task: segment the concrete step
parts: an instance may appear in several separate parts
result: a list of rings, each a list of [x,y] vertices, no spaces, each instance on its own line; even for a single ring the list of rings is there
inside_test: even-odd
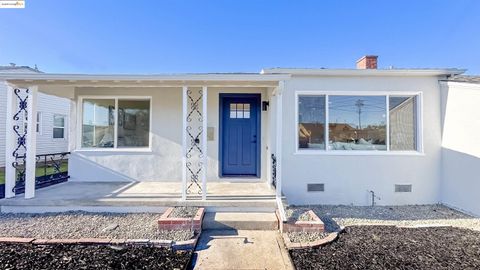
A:
[[[77,211],[100,212],[154,212],[163,213],[168,207],[181,206],[190,206],[205,207],[207,212],[259,212],[274,213],[277,207],[275,199],[255,200],[237,200],[233,199],[229,200],[191,200],[183,201],[179,200],[163,201],[127,200],[110,200],[106,199],[102,200],[45,200],[35,199],[23,200],[2,199],[0,202],[0,212],[34,213],[51,212]]]
[[[206,212],[202,225],[203,229],[210,230],[229,230],[233,229],[238,230],[278,230],[278,221],[276,216],[274,213],[270,213],[238,212]]]

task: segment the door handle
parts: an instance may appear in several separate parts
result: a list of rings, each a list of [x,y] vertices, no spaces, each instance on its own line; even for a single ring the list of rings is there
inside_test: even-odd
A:
[[[257,136],[255,135],[254,134],[253,139],[251,142],[252,143],[257,143]]]

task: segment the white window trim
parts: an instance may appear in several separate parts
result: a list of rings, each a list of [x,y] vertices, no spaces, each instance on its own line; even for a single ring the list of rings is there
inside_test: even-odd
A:
[[[52,116],[52,139],[55,140],[66,140],[67,136],[66,131],[67,133],[67,116],[63,114],[54,113]],[[63,128],[64,130],[63,134],[63,138],[54,138],[54,134],[53,130],[56,128]],[[55,116],[59,116],[63,117],[64,121],[64,125],[63,127],[57,126],[55,126]]]
[[[320,155],[343,156],[375,156],[382,155],[389,156],[393,155],[398,156],[424,156],[423,133],[423,93],[419,91],[324,91],[318,90],[320,91],[295,91],[294,105],[295,111],[295,125],[294,129],[295,137],[294,155]],[[328,150],[329,134],[328,122],[329,118],[329,105],[328,107],[329,97],[334,95],[357,96],[385,96],[387,109],[386,118],[386,138],[387,150],[383,151],[379,150],[371,150],[367,151],[357,150]],[[389,146],[390,138],[389,123],[390,116],[388,112],[389,98],[391,96],[417,96],[417,121],[416,140],[417,150],[397,151],[391,151]],[[299,96],[325,96],[325,146],[325,150],[319,149],[300,149],[298,139],[299,134],[298,127],[298,111],[299,113],[298,102]]]
[[[40,121],[37,121],[37,117],[36,115],[35,121],[35,125],[39,124],[39,128],[37,132],[36,130],[36,134],[41,135],[42,135],[42,123],[43,113],[41,111],[37,111],[37,115],[38,113],[40,115],[39,120]],[[25,131],[25,127],[28,122],[26,118],[26,113],[23,113],[22,120],[22,127],[24,133]]]
[[[37,119],[35,119],[39,121],[36,121],[36,125],[38,125],[38,129],[37,134],[41,135],[43,134],[42,130],[43,122],[43,112],[39,111],[37,111]]]
[[[83,95],[78,97],[79,102],[77,104],[77,131],[76,135],[77,139],[75,152],[127,152],[148,153],[152,152],[152,121],[153,123],[152,114],[153,110],[152,103],[152,96],[135,96],[113,95]],[[114,148],[104,148],[86,147],[82,147],[83,106],[83,99],[113,99],[115,102],[114,118],[115,122],[114,127]],[[149,112],[149,141],[147,147],[125,147],[117,148],[117,144],[118,140],[117,136],[118,132],[118,125],[117,127],[118,119],[118,100],[149,100],[150,111]]]

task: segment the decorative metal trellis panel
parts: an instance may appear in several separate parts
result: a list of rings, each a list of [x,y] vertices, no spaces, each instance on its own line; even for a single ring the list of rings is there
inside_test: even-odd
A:
[[[70,177],[68,173],[68,158],[71,152],[63,152],[59,153],[55,153],[36,155],[36,166],[35,189],[47,187],[56,184],[68,181]],[[25,189],[24,181],[23,184],[18,183],[16,187],[15,192],[17,194],[23,193]]]
[[[17,111],[14,115],[13,118],[14,121],[13,130],[16,136],[16,147],[12,154],[15,160],[12,164],[16,171],[16,180],[13,192],[17,193],[17,189],[25,186],[26,159],[26,154],[27,148],[26,146],[27,130],[24,126],[20,127],[21,123],[23,126],[23,117],[28,121],[27,117],[28,97],[29,89],[19,89],[14,89],[14,93],[17,98],[18,102],[18,106]]]
[[[187,125],[186,129],[187,137],[187,146],[186,157],[187,161],[186,163],[188,184],[186,190],[187,194],[195,193],[202,194],[202,189],[200,176],[203,169],[203,153],[200,139],[204,131],[202,124],[204,120],[200,106],[203,96],[203,90],[189,90],[187,92],[187,106],[188,110],[186,118]]]
[[[36,158],[37,164],[36,168],[42,168],[41,173],[38,174],[35,179],[35,184],[36,188],[40,188],[67,181],[70,177],[68,174],[68,158],[71,152],[59,152],[61,153],[56,153],[37,155]]]
[[[277,181],[276,177],[277,175],[277,162],[275,154],[271,154],[271,162],[272,168],[271,172],[272,176],[272,184],[276,189]]]
[[[11,165],[15,170],[15,184],[12,190],[15,194],[19,194],[25,192],[27,147],[26,143],[28,134],[26,126],[24,123],[28,121],[28,111],[27,113],[28,103],[29,89],[15,88],[13,92],[16,98],[14,100],[16,107],[15,113],[13,116],[13,124],[12,128],[15,135],[15,148],[12,153],[14,160]],[[37,175],[35,178],[35,189],[40,188],[67,181],[69,177],[66,168],[66,164],[69,152],[64,152],[62,153],[58,153],[39,155],[36,156],[36,165],[40,163],[43,168],[43,175]]]

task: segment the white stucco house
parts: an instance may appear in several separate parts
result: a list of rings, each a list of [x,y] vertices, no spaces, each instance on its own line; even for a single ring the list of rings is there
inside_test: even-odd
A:
[[[462,181],[458,180],[457,167],[450,162],[465,159],[478,165],[478,158],[462,153],[469,145],[462,145],[452,153],[444,147],[454,144],[462,129],[455,120],[464,116],[448,113],[464,101],[450,98],[456,89],[445,90],[445,85],[450,85],[449,79],[465,72],[460,69],[377,69],[377,57],[367,56],[357,61],[357,69],[327,69],[271,68],[255,73],[174,74],[162,75],[66,74],[1,74],[0,78],[8,83],[7,94],[11,96],[14,88],[29,89],[30,102],[27,109],[29,114],[37,113],[36,93],[41,92],[69,99],[72,104],[69,122],[69,149],[72,153],[69,160],[70,182],[62,184],[64,194],[71,194],[70,202],[78,199],[78,205],[89,206],[118,202],[117,206],[126,207],[138,199],[143,206],[158,197],[157,205],[192,203],[214,206],[218,200],[243,197],[230,206],[241,205],[252,196],[257,200],[264,195],[280,204],[285,199],[291,204],[340,204],[371,205],[373,192],[376,204],[391,205],[445,203],[480,214],[480,209],[469,207],[449,192],[461,182],[466,190],[472,187],[475,167],[461,171]],[[35,191],[27,170],[25,197],[38,204],[53,200],[47,190]],[[28,199],[17,198],[2,200],[1,207],[28,204]],[[27,167],[35,151],[30,148],[38,142],[27,136]],[[470,123],[479,131],[478,119],[471,118],[475,109],[471,106]],[[6,140],[8,149],[15,147],[14,137]],[[116,187],[99,196],[99,191],[107,186]],[[473,90],[464,95],[475,95],[478,101],[478,93]],[[12,179],[7,179],[7,185],[13,185]],[[272,192],[259,193],[261,188]]]
[[[36,117],[37,154],[44,154],[64,152],[68,151],[68,124],[70,108],[70,103],[67,99],[42,93],[38,93],[38,105]],[[5,167],[6,118],[7,90],[7,83],[0,79],[0,167]],[[12,64],[8,66],[0,66],[0,74],[31,73],[40,73],[40,70],[26,66],[17,66]],[[25,115],[21,115],[20,124],[24,129],[26,121]]]

